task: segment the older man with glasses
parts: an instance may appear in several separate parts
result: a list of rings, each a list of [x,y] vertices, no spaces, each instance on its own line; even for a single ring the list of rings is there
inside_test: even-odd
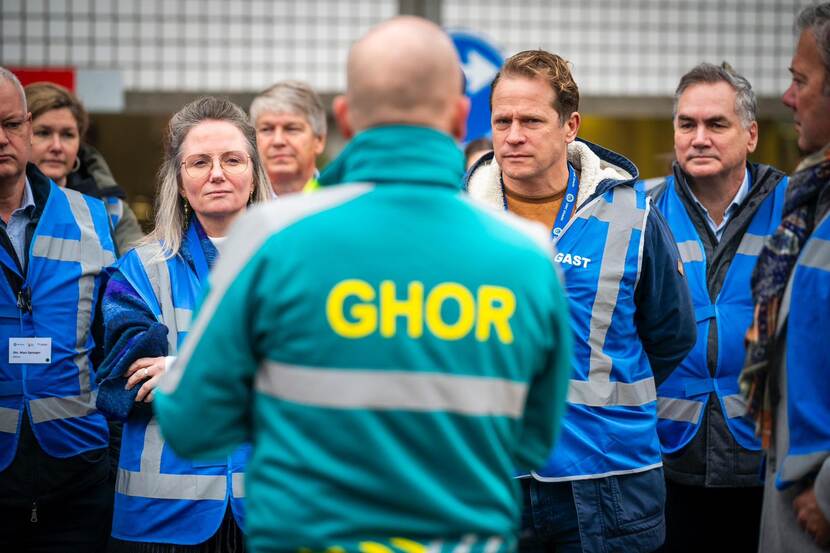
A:
[[[0,67],[0,228],[0,382],[0,551],[98,552],[102,550],[108,535],[113,489],[107,485],[109,474],[107,422],[95,407],[96,387],[91,376],[96,343],[91,332],[96,317],[102,269],[115,259],[107,212],[101,201],[58,186],[31,163],[32,124],[23,89],[13,73]]]

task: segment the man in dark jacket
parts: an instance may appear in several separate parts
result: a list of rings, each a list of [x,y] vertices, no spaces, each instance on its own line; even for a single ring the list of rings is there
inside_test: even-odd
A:
[[[719,545],[723,535],[735,536],[740,551],[756,552],[762,494],[759,472],[761,450],[737,384],[744,358],[744,333],[752,317],[750,277],[765,238],[779,225],[787,178],[773,167],[748,163],[747,156],[756,149],[758,134],[755,95],[748,81],[725,64],[718,66],[702,62],[682,77],[675,93],[674,132],[675,162],[671,176],[646,183],[656,204],[665,217],[678,244],[693,299],[698,327],[696,347],[658,391],[658,425],[667,479],[667,539],[663,551],[696,550]]]

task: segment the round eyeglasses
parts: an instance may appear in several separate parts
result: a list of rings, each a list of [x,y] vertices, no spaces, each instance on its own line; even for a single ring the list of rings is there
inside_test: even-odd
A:
[[[182,163],[186,172],[191,178],[198,179],[203,179],[209,175],[213,167],[213,160],[218,157],[220,167],[225,174],[242,174],[247,168],[250,157],[247,153],[239,151],[229,151],[217,155],[205,154],[194,154],[187,157]]]

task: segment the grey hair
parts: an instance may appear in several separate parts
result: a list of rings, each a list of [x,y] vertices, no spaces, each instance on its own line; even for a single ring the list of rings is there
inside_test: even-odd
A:
[[[797,35],[799,35],[805,30],[809,29],[812,33],[816,41],[820,56],[825,67],[824,93],[830,96],[830,1],[818,4],[814,4],[806,7],[797,15],[794,26]]]
[[[25,92],[23,87],[16,75],[12,72],[4,67],[0,66],[0,80],[10,82],[17,90],[20,96],[24,114],[28,113],[28,107]]]
[[[162,254],[158,261],[175,256],[180,250],[186,222],[184,218],[184,204],[180,196],[181,182],[182,145],[190,131],[202,122],[209,121],[223,121],[232,124],[242,132],[247,143],[247,150],[253,165],[253,181],[254,187],[251,203],[261,203],[271,199],[271,186],[258,154],[255,130],[249,123],[246,115],[240,107],[226,99],[211,97],[202,97],[186,105],[170,119],[166,139],[164,157],[158,176],[158,185],[155,204],[155,228],[141,243],[163,243]]]
[[[757,100],[751,85],[747,79],[738,73],[726,61],[719,65],[704,62],[696,66],[682,76],[675,92],[673,106],[673,120],[676,116],[680,97],[685,90],[694,85],[701,84],[714,84],[725,81],[736,93],[735,108],[736,113],[739,117],[744,128],[749,128],[752,122],[756,121],[757,113]]]
[[[318,137],[325,137],[327,133],[326,112],[321,100],[317,93],[306,83],[294,80],[285,80],[275,84],[255,97],[250,106],[250,124],[255,125],[259,116],[266,112],[287,112],[303,116],[308,122],[314,134]]]

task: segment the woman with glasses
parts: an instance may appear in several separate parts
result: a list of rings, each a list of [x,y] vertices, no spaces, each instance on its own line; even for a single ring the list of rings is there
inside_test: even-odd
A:
[[[98,371],[99,390],[98,407],[110,416],[125,421],[116,488],[111,551],[163,553],[168,551],[229,552],[243,550],[242,524],[243,471],[249,448],[242,448],[229,458],[197,461],[182,460],[164,442],[150,407],[158,380],[172,362],[187,333],[194,308],[231,224],[249,205],[270,199],[270,186],[258,156],[255,133],[242,109],[226,100],[208,97],[191,102],[171,118],[156,200],[156,226],[142,244],[122,258],[115,267],[103,298],[106,358]]]
[[[125,196],[123,189],[116,183],[104,158],[95,148],[82,142],[88,126],[88,115],[83,106],[74,94],[59,85],[44,82],[31,84],[25,87],[28,108],[32,115],[32,160],[45,175],[54,180],[57,184],[103,200],[111,219],[118,251],[123,254],[131,248],[143,237],[143,233],[133,212],[124,200]]]

